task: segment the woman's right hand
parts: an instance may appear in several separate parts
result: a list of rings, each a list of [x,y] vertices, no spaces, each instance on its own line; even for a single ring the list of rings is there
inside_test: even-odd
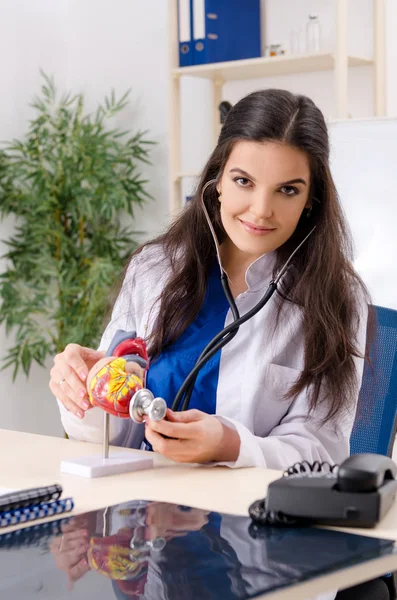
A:
[[[50,390],[60,401],[64,405],[66,409],[82,419],[86,410],[91,408],[86,387],[86,381],[88,373],[95,363],[104,357],[104,352],[91,349],[73,343],[67,345],[64,351],[54,357],[54,365],[50,371],[51,378],[49,384]]]

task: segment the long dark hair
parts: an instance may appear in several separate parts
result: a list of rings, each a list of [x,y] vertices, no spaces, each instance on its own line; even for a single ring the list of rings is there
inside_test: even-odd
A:
[[[353,356],[361,356],[354,342],[360,316],[360,308],[357,298],[369,299],[365,286],[351,265],[352,250],[350,237],[329,167],[329,142],[326,124],[322,113],[309,98],[282,90],[270,89],[249,94],[238,102],[229,112],[220,134],[218,142],[203,171],[194,196],[166,232],[137,250],[136,255],[146,246],[160,244],[171,265],[170,277],[161,294],[158,316],[150,338],[150,355],[155,358],[178,338],[198,315],[204,300],[209,269],[215,255],[214,243],[201,206],[201,195],[204,185],[211,180],[219,181],[234,145],[241,140],[282,142],[304,151],[309,159],[311,178],[309,198],[312,209],[309,217],[303,214],[294,233],[289,240],[276,250],[275,274],[307,233],[316,225],[315,230],[293,259],[293,266],[279,293],[281,297],[300,306],[302,310],[304,340],[304,367],[299,378],[286,395],[293,398],[309,385],[309,413],[325,398],[327,411],[323,423],[335,417],[344,409],[352,405],[357,387],[356,373]],[[221,222],[216,186],[211,184],[205,192],[205,203],[219,241],[224,240],[226,235]]]

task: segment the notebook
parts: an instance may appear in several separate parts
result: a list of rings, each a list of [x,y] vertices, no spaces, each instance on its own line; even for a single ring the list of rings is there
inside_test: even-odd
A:
[[[70,498],[61,499],[62,487],[58,484],[21,490],[9,490],[5,488],[0,489],[0,528],[36,520],[71,511],[74,506],[74,501]]]
[[[42,600],[50,598],[77,600],[92,598],[99,600],[138,598],[149,600],[173,599],[206,600],[245,600],[322,574],[395,552],[392,541],[314,528],[258,528],[253,526],[249,518],[210,512],[181,505],[159,502],[133,501],[61,520],[40,524],[0,536],[0,597],[4,600]]]

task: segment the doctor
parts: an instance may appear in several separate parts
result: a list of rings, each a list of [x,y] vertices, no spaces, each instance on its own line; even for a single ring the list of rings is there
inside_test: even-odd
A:
[[[127,419],[111,418],[111,443],[139,448],[144,439],[154,450],[179,462],[221,463],[231,467],[255,466],[282,469],[300,460],[340,462],[349,455],[349,442],[362,375],[366,335],[368,294],[352,266],[349,235],[330,172],[328,135],[323,115],[309,98],[284,91],[270,89],[250,94],[237,103],[228,114],[217,145],[204,168],[195,195],[166,232],[138,249],[131,258],[110,322],[103,335],[99,351],[71,344],[55,358],[49,387],[58,399],[63,426],[71,438],[99,442],[102,438],[102,412],[99,408],[88,409],[85,382],[90,367],[102,357],[117,329],[134,330],[147,340],[151,362],[145,385],[157,396],[162,396],[170,407],[180,386],[209,340],[233,319],[221,286],[214,242],[202,208],[201,193],[208,182],[203,198],[220,245],[221,262],[241,316],[258,302],[272,280],[301,241],[315,227],[314,231],[294,256],[273,297],[258,314],[241,326],[233,340],[207,363],[198,376],[188,410],[179,413],[168,410],[166,420],[138,425]]]

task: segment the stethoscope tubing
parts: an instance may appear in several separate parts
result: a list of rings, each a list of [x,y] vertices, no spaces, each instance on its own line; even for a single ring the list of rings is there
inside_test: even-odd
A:
[[[199,372],[210,359],[220,350],[233,339],[238,332],[240,326],[258,313],[267,303],[277,289],[277,283],[271,282],[261,300],[249,311],[243,316],[239,316],[230,324],[224,328],[209,342],[200,355],[195,365],[182,384],[175,397],[172,407],[174,411],[178,410],[184,395],[185,395],[182,406],[182,410],[187,410],[194,384]],[[231,296],[230,289],[225,277],[225,284],[229,290]]]
[[[299,244],[289,257],[285,264],[277,275],[274,281],[271,281],[264,295],[258,303],[249,311],[244,315],[240,317],[239,312],[228,283],[228,277],[222,266],[218,241],[210,218],[204,202],[204,194],[209,185],[216,183],[216,180],[210,180],[204,186],[201,193],[201,200],[204,213],[214,241],[216,252],[221,274],[220,276],[223,289],[233,315],[233,322],[221,330],[207,345],[201,353],[197,360],[195,365],[186,378],[179,389],[172,404],[172,410],[175,411],[179,410],[182,402],[181,410],[187,410],[196,380],[200,371],[210,359],[237,335],[240,326],[257,314],[267,303],[270,300],[277,288],[278,283],[285,272],[290,262],[295,254],[306,241],[314,230],[315,225]]]

